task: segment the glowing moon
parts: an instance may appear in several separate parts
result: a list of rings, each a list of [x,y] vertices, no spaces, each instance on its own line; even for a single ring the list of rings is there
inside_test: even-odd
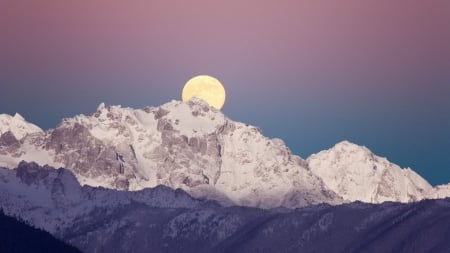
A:
[[[221,83],[215,78],[207,75],[199,75],[189,80],[185,85],[182,91],[182,98],[183,102],[189,101],[192,97],[196,97],[205,101],[211,106],[219,110],[222,108],[225,102],[226,95],[225,90]]]

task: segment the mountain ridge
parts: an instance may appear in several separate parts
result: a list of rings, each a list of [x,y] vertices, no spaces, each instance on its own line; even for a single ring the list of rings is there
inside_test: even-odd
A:
[[[329,150],[312,155],[305,160],[293,154],[283,141],[276,138],[270,139],[264,136],[259,128],[243,123],[233,121],[201,100],[195,99],[185,103],[175,100],[157,107],[145,107],[141,109],[123,108],[119,106],[107,106],[102,102],[93,114],[63,119],[56,128],[45,131],[30,131],[18,139],[4,131],[0,136],[0,166],[14,168],[21,160],[32,161],[57,167],[65,167],[73,172],[81,184],[125,190],[137,190],[162,184],[174,189],[181,188],[195,197],[217,200],[224,205],[238,205],[271,208],[281,206],[293,208],[322,203],[338,204],[350,201],[362,201],[376,203],[387,201],[411,202],[426,198],[449,196],[450,190],[443,186],[433,188],[425,180],[415,173],[401,168],[373,154],[369,149],[345,141],[337,144]],[[354,184],[352,189],[349,183],[365,179],[369,174],[373,179],[369,187],[360,187],[366,184]],[[336,177],[348,183],[337,183]],[[338,156],[346,159],[336,160]]]
[[[412,170],[408,168],[403,169],[387,160],[386,158],[377,156],[364,146],[359,146],[347,141],[343,141],[338,143],[330,149],[322,151],[307,158],[307,162],[314,173],[323,179],[326,185],[345,199],[352,201],[362,201],[372,203],[379,203],[386,201],[411,202],[426,198],[433,198],[434,192],[433,187],[424,179]]]
[[[450,199],[426,200],[406,204],[391,202],[380,204],[372,204],[356,202],[334,206],[326,204],[314,205],[297,209],[261,209],[237,206],[225,207],[215,202],[195,199],[182,190],[175,190],[161,185],[155,188],[136,191],[121,191],[97,187],[81,186],[70,170],[39,166],[35,163],[21,162],[17,169],[0,168],[0,207],[8,213],[49,232],[54,236],[86,252],[181,252],[285,252],[448,252],[450,245],[448,240]]]

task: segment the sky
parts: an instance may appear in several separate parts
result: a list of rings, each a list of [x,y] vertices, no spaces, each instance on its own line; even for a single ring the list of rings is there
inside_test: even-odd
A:
[[[433,185],[450,182],[450,1],[446,0],[236,0],[223,1],[203,0],[126,0],[66,0],[1,0],[0,5],[0,113],[13,114],[17,112],[43,129],[54,128],[63,117],[93,113],[101,102],[137,108],[160,105],[174,99],[180,100],[182,87],[187,80],[196,75],[207,74],[220,79],[227,92],[227,100],[222,110],[231,119],[259,126],[265,136],[282,138],[293,152],[305,158],[344,139],[366,147],[402,167],[411,167]]]

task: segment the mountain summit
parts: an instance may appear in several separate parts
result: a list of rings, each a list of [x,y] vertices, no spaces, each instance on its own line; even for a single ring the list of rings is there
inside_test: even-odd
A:
[[[0,114],[0,136],[4,134],[12,135],[15,139],[20,139],[24,137],[28,134],[30,134],[38,132],[42,132],[42,129],[41,129],[35,125],[28,122],[19,114],[17,113],[13,116],[12,116],[5,114]]]
[[[291,152],[280,139],[270,139],[263,136],[259,128],[242,123],[232,121],[219,111],[197,98],[186,103],[173,101],[158,107],[149,107],[137,109],[100,105],[95,113],[89,116],[81,115],[65,119],[54,129],[44,132],[29,134],[20,139],[20,144],[13,147],[6,145],[0,146],[0,160],[6,167],[13,168],[22,160],[31,161],[69,169],[74,173],[81,184],[124,190],[138,190],[159,185],[165,185],[174,189],[181,188],[195,197],[213,199],[225,205],[241,205],[268,208],[281,206],[296,207],[320,203],[341,203],[342,199],[323,184],[322,180],[310,171],[305,161]]]
[[[174,100],[158,107],[146,107],[142,109],[123,108],[119,106],[106,106],[102,103],[92,115],[80,115],[64,119],[56,128],[45,131],[31,127],[17,134],[2,130],[0,138],[0,166],[15,168],[22,159],[71,170],[82,185],[99,186],[121,190],[136,190],[163,185],[176,189],[181,188],[195,197],[216,200],[225,205],[238,205],[270,208],[282,206],[292,208],[321,203],[337,204],[357,200],[368,202],[396,201],[407,202],[435,196],[435,190],[422,178],[410,170],[404,170],[373,154],[366,148],[347,142],[340,143],[331,149],[312,156],[306,161],[292,153],[280,139],[270,139],[264,136],[259,128],[229,119],[221,112],[199,99],[194,99],[186,103]],[[0,129],[6,129],[12,124],[1,121]],[[0,119],[5,118],[12,122],[10,115],[1,115]],[[439,196],[449,196],[441,192]]]
[[[341,196],[346,200],[353,201],[362,201],[372,203],[380,203],[386,201],[406,202],[417,201],[421,199],[433,197],[433,189],[431,185],[417,174],[410,169],[402,169],[398,166],[389,162],[387,159],[377,156],[365,147],[354,144],[344,140],[328,150],[322,151],[309,157],[307,161],[313,173],[323,179],[325,185]]]

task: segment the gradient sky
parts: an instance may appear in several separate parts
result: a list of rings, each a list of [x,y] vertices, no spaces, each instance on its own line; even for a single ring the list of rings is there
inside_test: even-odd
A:
[[[266,136],[282,138],[293,151],[303,157],[330,147],[342,139],[366,146],[376,153],[403,167],[409,166],[433,184],[450,183],[450,1],[446,0],[256,0],[224,1],[202,0],[127,1],[99,0],[1,0],[0,8],[0,113],[20,113],[28,120],[45,129],[55,127],[61,118],[81,113],[93,113],[100,102],[134,107],[155,106],[179,98],[182,87],[189,78],[198,74],[207,74],[217,77],[226,87],[228,98],[223,111],[228,117],[261,127]]]

